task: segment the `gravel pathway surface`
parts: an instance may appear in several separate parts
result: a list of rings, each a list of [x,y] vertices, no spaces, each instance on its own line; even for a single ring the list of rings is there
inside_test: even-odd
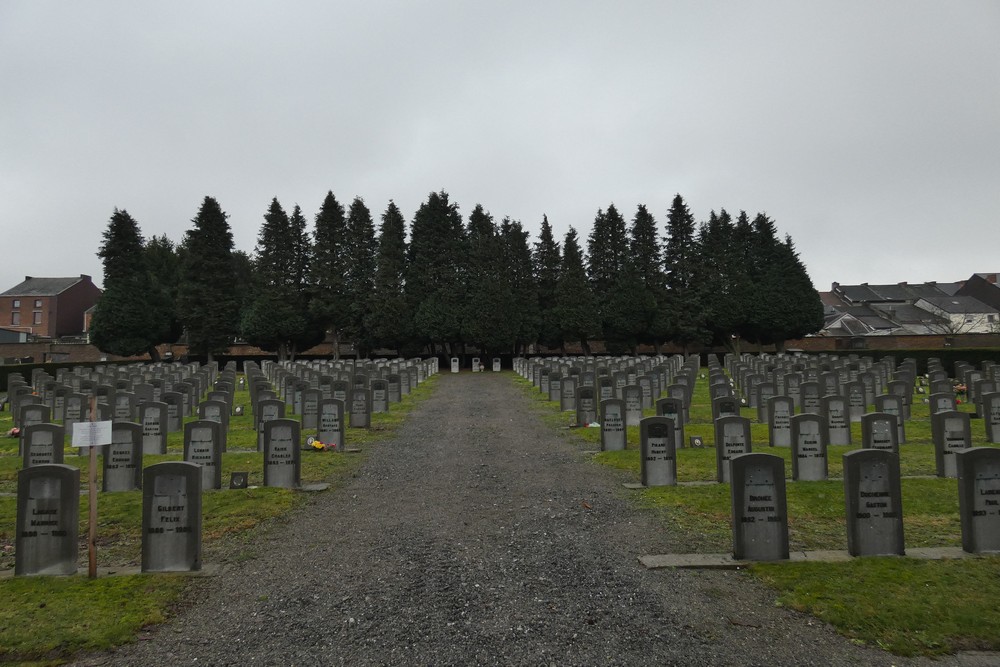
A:
[[[355,479],[340,489],[321,494],[285,522],[265,529],[252,559],[228,563],[218,575],[198,580],[198,598],[175,618],[114,653],[88,656],[79,665],[900,665],[912,663],[872,649],[855,646],[815,619],[773,606],[773,593],[742,573],[729,571],[647,571],[638,564],[637,555],[671,551],[670,534],[659,520],[629,504],[620,487],[621,475],[596,465],[537,418],[529,402],[507,374],[444,375],[435,393],[412,413],[394,440],[376,446]]]

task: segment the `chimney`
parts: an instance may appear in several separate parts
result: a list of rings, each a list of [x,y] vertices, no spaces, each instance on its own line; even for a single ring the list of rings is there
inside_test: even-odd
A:
[[[986,279],[990,284],[996,284],[997,282],[997,276],[996,272],[991,274],[987,274]]]

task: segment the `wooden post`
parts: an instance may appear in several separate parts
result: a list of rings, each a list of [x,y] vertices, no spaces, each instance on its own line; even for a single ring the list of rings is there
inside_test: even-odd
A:
[[[96,578],[97,574],[96,543],[97,517],[97,478],[96,467],[97,463],[96,446],[90,446],[89,451],[89,471],[88,475],[89,493],[89,519],[88,542],[88,576],[92,579]],[[90,422],[97,422],[96,395],[92,395],[90,399]]]

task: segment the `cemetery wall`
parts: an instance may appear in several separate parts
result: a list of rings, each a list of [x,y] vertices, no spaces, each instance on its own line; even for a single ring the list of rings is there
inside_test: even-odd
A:
[[[867,350],[945,350],[949,348],[1000,348],[1000,334],[956,334],[952,335],[907,335],[848,337],[809,337],[802,339],[785,341],[785,350],[802,350],[810,352],[857,352],[862,354]]]

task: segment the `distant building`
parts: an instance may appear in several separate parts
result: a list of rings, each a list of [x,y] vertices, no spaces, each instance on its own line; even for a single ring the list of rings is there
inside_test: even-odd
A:
[[[33,337],[52,338],[84,334],[84,313],[96,304],[102,291],[93,284],[90,276],[82,274],[78,277],[26,277],[24,281],[0,294],[0,325],[7,329],[25,333]]]
[[[950,297],[930,297],[919,299],[914,305],[944,319],[945,323],[945,329],[937,332],[954,334],[969,333],[1000,333],[1000,311],[972,297],[966,296],[952,296]]]
[[[956,295],[973,297],[986,304],[1000,311],[1000,287],[997,283],[998,273],[976,273],[967,280]]]

